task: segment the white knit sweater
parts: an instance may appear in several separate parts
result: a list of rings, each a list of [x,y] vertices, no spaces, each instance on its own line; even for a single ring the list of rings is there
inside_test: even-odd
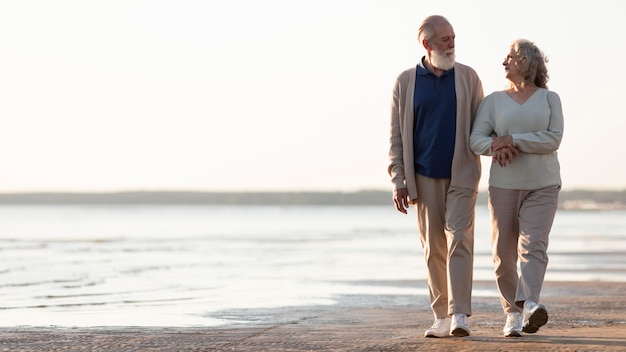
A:
[[[492,139],[491,135],[500,136],[512,135],[514,146],[519,150],[519,156],[509,165],[502,167],[496,163],[491,163],[489,185],[501,188],[521,190],[532,190],[561,184],[560,169],[557,152],[563,136],[564,122],[560,98],[557,93],[540,88],[523,104],[519,104],[504,91],[493,92],[484,99],[479,108],[476,119],[473,125],[470,140],[471,149],[478,155],[492,155],[490,147]]]

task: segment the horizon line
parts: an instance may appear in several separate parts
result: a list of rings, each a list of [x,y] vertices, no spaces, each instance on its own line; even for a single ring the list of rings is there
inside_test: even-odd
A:
[[[104,190],[22,190],[16,191],[0,190],[0,195],[35,194],[109,194],[132,193],[258,193],[350,193],[373,192],[393,192],[391,186],[389,189],[383,188],[366,188],[346,190],[336,189],[330,189],[326,190],[322,189],[292,189],[284,190],[276,189],[272,190],[256,189],[230,190],[192,189],[138,189]],[[561,192],[626,192],[626,188],[607,188],[580,187],[576,188],[561,189]],[[487,192],[487,188],[479,189],[477,193]]]

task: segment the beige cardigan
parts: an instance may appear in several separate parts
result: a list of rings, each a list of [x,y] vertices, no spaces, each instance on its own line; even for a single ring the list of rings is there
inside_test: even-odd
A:
[[[413,137],[414,115],[413,101],[416,73],[417,68],[413,67],[401,73],[397,79],[394,87],[391,108],[391,125],[389,158],[390,162],[388,171],[395,190],[401,188],[407,188],[411,204],[418,198],[418,192],[415,180],[413,147]],[[480,157],[472,152],[469,145],[469,138],[473,122],[480,103],[484,96],[482,84],[476,72],[468,66],[459,63],[455,63],[454,69],[457,104],[457,116],[455,146],[452,164],[450,187],[455,187],[471,189],[477,191],[481,173]]]

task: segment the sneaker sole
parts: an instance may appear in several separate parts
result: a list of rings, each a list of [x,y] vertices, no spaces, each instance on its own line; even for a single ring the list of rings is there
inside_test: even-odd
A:
[[[439,334],[432,332],[428,333],[425,333],[424,337],[429,338],[442,338],[448,336],[449,336],[449,330],[446,330],[443,334]]]
[[[540,327],[546,324],[548,320],[548,313],[545,307],[540,305],[531,315],[528,322],[522,329],[523,332],[530,333],[536,333]]]
[[[521,337],[523,336],[521,332],[517,331],[512,331],[503,335],[506,337]]]
[[[428,338],[442,338],[446,336],[447,336],[449,335],[444,335],[440,336],[433,334],[426,334],[425,337]]]
[[[469,332],[462,328],[455,328],[451,333],[452,336],[459,337],[466,337],[470,335],[470,333]]]

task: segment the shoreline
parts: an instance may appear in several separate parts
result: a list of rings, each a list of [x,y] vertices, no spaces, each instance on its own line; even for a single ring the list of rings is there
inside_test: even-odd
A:
[[[530,351],[624,351],[626,346],[626,282],[563,282],[551,281],[544,284],[541,302],[547,306],[550,315],[548,323],[535,334],[526,334],[520,338],[506,338],[501,335],[504,317],[498,297],[473,297],[473,314],[469,319],[472,335],[466,338],[449,337],[438,339],[423,338],[423,331],[432,324],[433,317],[426,298],[411,296],[385,295],[343,295],[335,305],[279,308],[248,309],[221,312],[237,322],[237,316],[252,318],[253,323],[237,324],[215,327],[186,327],[96,326],[92,327],[26,326],[0,327],[0,351],[401,351],[505,351],[519,349]],[[495,284],[490,281],[475,282],[475,289],[488,289]]]

